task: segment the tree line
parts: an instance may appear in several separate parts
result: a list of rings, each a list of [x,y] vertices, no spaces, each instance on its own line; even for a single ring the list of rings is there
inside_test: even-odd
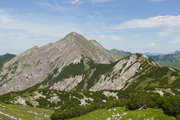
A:
[[[85,106],[78,106],[78,105],[72,108],[68,109],[60,109],[56,111],[51,115],[51,119],[54,120],[64,120],[83,115],[95,110],[102,109],[104,108],[107,109],[115,107],[125,107],[129,110],[135,110],[140,109],[138,110],[148,109],[161,108],[164,113],[165,114],[176,117],[178,119],[180,119],[180,95],[165,94],[164,96],[160,96],[158,93],[148,92],[142,92],[138,93],[128,93],[128,96],[129,97],[123,95],[127,94],[127,93],[121,95],[120,98],[121,99],[113,100],[115,99],[110,99],[106,102],[100,101],[97,102],[97,101]]]

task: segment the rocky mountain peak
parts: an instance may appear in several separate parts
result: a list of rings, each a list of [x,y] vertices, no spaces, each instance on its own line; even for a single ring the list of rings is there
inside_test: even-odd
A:
[[[78,64],[82,61],[90,60],[95,63],[100,64],[109,64],[118,60],[123,57],[119,56],[121,55],[116,55],[110,52],[103,47],[98,43],[97,42],[88,40],[81,35],[75,32],[72,32],[64,37],[64,38],[54,43],[49,44],[39,48],[39,47],[36,46],[22,53],[11,60],[4,65],[0,72],[0,94],[12,91],[17,91],[25,89],[32,86],[45,80],[48,75],[54,71],[52,70],[57,70],[57,75],[61,73],[63,69],[71,64]],[[86,68],[88,68],[87,66],[86,64]],[[55,74],[54,77],[56,76]]]
[[[85,38],[81,35],[75,32],[72,32],[68,34],[61,40],[59,41],[73,42],[87,42],[87,39]]]

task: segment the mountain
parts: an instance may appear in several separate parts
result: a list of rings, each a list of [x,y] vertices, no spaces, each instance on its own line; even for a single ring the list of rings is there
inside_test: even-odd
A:
[[[11,118],[16,119],[47,119],[51,118],[52,120],[63,119],[67,119],[85,114],[103,108],[111,108],[117,106],[125,107],[130,110],[152,108],[152,113],[154,108],[163,108],[159,111],[168,115],[175,116],[178,120],[180,112],[178,111],[180,98],[179,94],[180,86],[180,71],[170,67],[163,67],[161,66],[151,58],[145,55],[137,53],[124,57],[113,53],[107,50],[94,40],[88,40],[77,33],[73,32],[64,37],[64,38],[54,43],[51,43],[40,48],[36,46],[15,57],[9,61],[5,63],[0,72],[0,95],[0,108],[1,111],[0,118],[7,119]],[[113,115],[121,116],[119,113],[115,114],[116,108],[113,108]],[[149,116],[154,119],[154,112]],[[130,112],[133,114],[131,110],[122,116],[124,116]],[[13,104],[20,104],[24,106],[18,106]],[[47,111],[41,108],[51,109]],[[132,118],[131,114],[128,118],[128,119]]]
[[[12,91],[18,91],[23,90],[28,88],[43,89],[52,89],[69,91],[76,90],[83,90],[98,91],[107,89],[110,90],[138,89],[139,90],[155,90],[159,88],[169,89],[173,89],[174,87],[178,88],[179,76],[180,75],[179,71],[171,68],[162,67],[152,59],[144,55],[136,53],[126,57],[122,58],[122,56],[112,53],[104,48],[98,43],[94,40],[88,40],[82,36],[77,33],[73,32],[64,37],[63,39],[58,41],[39,48],[36,46],[15,57],[4,65],[0,72],[0,95]]]
[[[164,55],[164,53],[153,53],[145,52],[147,53],[142,53],[148,56],[153,56]]]
[[[16,56],[16,55],[11,54],[7,53],[8,54],[2,55],[0,57],[0,70],[4,64]]]
[[[17,91],[25,89],[47,80],[53,72],[57,74],[53,74],[52,78],[55,78],[59,76],[59,74],[63,76],[64,77],[64,72],[71,69],[75,70],[73,74],[77,73],[78,74],[82,74],[82,72],[86,71],[92,66],[95,64],[109,64],[118,60],[123,57],[119,56],[121,55],[114,54],[110,52],[104,48],[97,42],[94,40],[88,40],[82,36],[77,33],[73,32],[64,37],[63,39],[58,41],[54,43],[51,43],[40,48],[36,46],[28,50],[17,56],[8,62],[4,64],[4,65],[0,72],[0,94],[6,93],[12,91]],[[77,79],[77,83],[74,83],[75,85],[81,80],[83,76],[76,76],[76,77],[72,79]],[[79,66],[79,68],[71,68],[71,66]],[[68,77],[70,76],[66,72],[65,76]],[[70,78],[66,78],[67,80],[72,81]],[[58,79],[57,81],[63,81],[62,79]],[[46,86],[40,86],[44,88]],[[83,71],[82,67],[84,67]]]
[[[150,56],[150,57],[160,64],[160,65],[168,67],[172,67],[177,69],[180,70],[180,53],[178,54],[170,54],[155,56]]]
[[[119,54],[122,56],[128,56],[133,54],[130,52],[126,52],[122,50],[114,49],[110,50],[112,53]]]
[[[178,50],[175,51],[169,54],[180,54],[180,51]]]

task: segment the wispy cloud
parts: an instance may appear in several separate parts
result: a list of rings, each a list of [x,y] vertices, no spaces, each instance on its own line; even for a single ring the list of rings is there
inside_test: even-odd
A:
[[[140,34],[135,34],[132,36],[137,37],[143,36]]]
[[[172,43],[180,43],[180,36],[176,36],[175,38],[174,36],[174,41],[173,39]]]
[[[56,1],[52,3],[48,2],[36,2],[35,4],[38,6],[42,7],[46,7],[50,10],[55,11],[62,11],[63,12],[69,9],[69,7],[61,6],[60,6]]]
[[[6,10],[1,9],[0,8],[0,13],[6,12],[4,11]]]
[[[73,17],[75,16],[71,14],[74,13],[78,10],[71,11],[73,10],[70,7],[67,12],[64,14],[60,13],[58,17],[57,16],[52,16],[48,14],[43,14],[33,15],[31,20],[29,20],[29,15],[14,14],[15,12],[0,13],[0,44],[1,42],[0,47],[1,54],[4,53],[9,52],[19,54],[19,51],[13,46],[17,46],[20,47],[23,43],[24,49],[20,51],[24,51],[28,48],[32,47],[35,45],[41,46],[46,44],[50,42],[54,42],[65,36],[67,34],[73,31],[75,31],[81,34],[88,33],[92,33],[91,37],[92,36],[102,30],[96,28],[96,26],[100,24],[94,24],[87,25],[87,22],[84,22],[81,18]],[[42,7],[46,7],[50,10],[52,9],[53,11],[58,9],[56,4],[54,2],[52,3],[45,2],[43,3],[38,3],[38,5],[42,5]],[[5,45],[14,50],[6,49],[2,46],[4,45],[5,47],[4,43]],[[88,22],[96,23],[94,21],[88,19]],[[92,39],[96,39],[93,36]],[[41,21],[42,22],[37,22],[37,21]],[[20,42],[15,42],[15,41],[19,41]],[[11,42],[10,44],[7,42]]]
[[[105,35],[101,35],[100,37],[111,40],[121,40],[121,37],[117,36],[113,36]]]
[[[100,3],[114,1],[112,0],[91,0],[92,3]]]
[[[5,23],[9,22],[10,20],[10,18],[6,15],[0,15],[0,22]]]
[[[79,0],[64,0],[63,3],[72,4],[82,4],[83,2]]]
[[[149,43],[151,44],[147,44],[146,46],[150,46],[154,47],[158,45],[155,43]]]
[[[176,32],[180,30],[176,30],[172,28],[166,28],[161,31],[156,34],[160,36],[161,36],[165,37],[163,36],[167,36],[171,35]]]
[[[4,35],[0,35],[1,38],[6,38],[6,36]]]
[[[160,16],[152,17],[145,19],[136,19],[128,21],[126,21],[123,23],[117,26],[113,27],[113,26],[109,28],[116,29],[121,29],[136,28],[149,28],[164,27],[179,27],[180,25],[180,15],[176,16],[168,15],[166,16]]]
[[[167,0],[150,0],[150,2],[160,2],[165,1]]]

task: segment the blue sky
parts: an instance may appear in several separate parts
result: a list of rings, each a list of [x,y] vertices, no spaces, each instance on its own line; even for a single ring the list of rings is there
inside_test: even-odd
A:
[[[36,45],[40,47],[51,42],[55,42],[63,38],[67,34],[74,31],[82,35],[88,39],[94,39],[104,46],[107,49],[111,49],[115,48],[126,51],[144,53],[144,52],[159,53],[169,53],[180,49],[180,4],[180,0],[0,0],[0,55],[7,53],[19,54]]]

